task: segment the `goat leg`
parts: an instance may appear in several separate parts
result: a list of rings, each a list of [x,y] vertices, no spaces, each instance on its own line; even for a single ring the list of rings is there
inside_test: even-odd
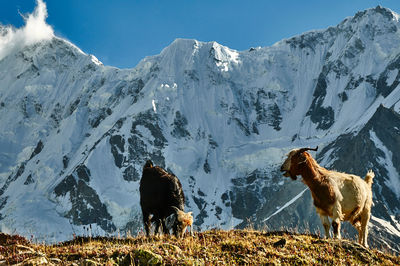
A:
[[[335,219],[337,220],[332,221],[333,232],[334,234],[334,238],[341,239],[340,226],[340,220]]]
[[[325,233],[325,237],[328,238],[330,237],[329,231],[330,229],[330,223],[328,217],[329,216],[320,215],[320,218],[324,228]]]

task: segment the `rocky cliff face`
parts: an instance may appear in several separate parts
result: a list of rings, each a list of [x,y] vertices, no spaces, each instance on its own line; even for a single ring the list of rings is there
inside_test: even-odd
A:
[[[141,231],[141,217],[138,188],[143,163],[148,159],[176,174],[182,182],[187,200],[187,208],[194,212],[196,229],[243,227],[250,224],[279,230],[282,226],[315,232],[321,227],[309,193],[300,181],[288,181],[278,171],[286,153],[292,148],[319,145],[323,149],[314,155],[323,166],[364,176],[368,169],[375,170],[374,202],[370,245],[387,246],[398,251],[400,240],[400,187],[398,150],[400,121],[399,26],[398,15],[385,8],[378,7],[361,12],[326,30],[312,31],[277,43],[271,47],[255,48],[239,52],[213,42],[208,43],[179,39],[163,50],[160,55],[144,58],[135,69],[119,69],[102,65],[94,56],[88,55],[66,41],[57,37],[28,46],[0,60],[0,181],[0,207],[1,231],[14,231],[27,235],[34,234],[49,241],[67,239],[74,233],[82,233],[89,224],[97,234],[112,234],[118,231]],[[345,233],[350,237],[355,234],[349,226]]]

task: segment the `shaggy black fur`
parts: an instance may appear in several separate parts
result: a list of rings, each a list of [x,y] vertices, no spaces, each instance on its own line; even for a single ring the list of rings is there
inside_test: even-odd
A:
[[[165,223],[167,217],[176,212],[172,207],[172,205],[183,211],[185,201],[181,183],[178,178],[174,175],[157,166],[153,166],[152,161],[148,160],[143,168],[143,172],[140,184],[140,203],[142,211],[144,226],[146,231],[146,235],[150,236],[150,226],[153,221],[156,224],[155,233],[158,233],[159,227],[161,222],[163,231],[165,234],[169,234],[169,230]],[[174,225],[173,228],[175,235],[178,226]],[[149,217],[153,215],[151,219]]]

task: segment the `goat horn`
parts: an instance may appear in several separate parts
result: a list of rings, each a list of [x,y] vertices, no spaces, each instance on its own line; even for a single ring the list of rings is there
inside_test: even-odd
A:
[[[180,209],[175,206],[171,206],[175,211],[175,212],[182,211]]]
[[[305,151],[312,150],[313,151],[317,151],[318,150],[318,146],[315,147],[317,148],[303,148],[299,149],[299,153],[301,153]]]

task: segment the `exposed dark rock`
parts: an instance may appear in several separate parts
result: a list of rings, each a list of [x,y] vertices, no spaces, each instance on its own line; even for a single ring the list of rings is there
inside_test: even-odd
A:
[[[211,169],[207,159],[206,159],[203,165],[204,172],[208,174],[209,173],[211,172]]]
[[[197,197],[193,195],[192,198],[195,203],[197,206],[200,212],[195,218],[195,221],[192,223],[195,225],[200,226],[204,223],[204,219],[209,216],[208,215],[205,209],[208,204],[201,196],[199,197]]]
[[[140,180],[140,175],[142,175],[138,172],[136,170],[132,165],[129,165],[123,172],[123,176],[124,180],[129,181],[133,181],[135,182]]]
[[[68,167],[69,163],[70,160],[68,156],[64,155],[63,158],[63,168],[66,169]]]
[[[204,197],[207,195],[199,189],[197,193],[200,197]]]
[[[216,149],[218,147],[218,143],[215,141],[211,135],[208,136],[209,142],[209,144],[212,149]]]
[[[215,207],[216,215],[218,215],[222,214],[222,208],[218,206]]]
[[[338,94],[338,97],[342,100],[340,101],[344,102],[348,100],[348,97],[345,91],[343,91],[343,92]]]
[[[85,183],[89,181],[86,177],[91,171],[83,165],[81,165],[74,174],[68,176],[54,188],[54,192],[56,197],[68,195],[66,194],[69,193],[69,200],[73,207],[63,215],[66,217],[71,219],[73,224],[80,225],[97,224],[104,230],[107,232],[112,232],[116,230],[115,226],[111,221],[112,217],[108,212],[106,206],[101,201],[95,190]],[[80,178],[78,179],[74,178],[75,173]]]
[[[0,197],[0,211],[4,208],[7,203],[7,201],[9,197],[7,196],[3,197]],[[2,213],[0,213],[0,222],[4,217]]]
[[[124,147],[125,143],[125,139],[120,135],[114,135],[110,137],[110,144],[117,147],[119,151],[123,153],[125,151]]]
[[[163,135],[162,130],[158,123],[158,117],[151,112],[145,112],[131,118],[133,119],[130,137],[128,137],[128,150],[129,158],[125,161],[128,163],[142,166],[148,158],[150,159],[157,165],[164,168],[165,166],[165,160],[162,154],[162,149],[166,146],[167,141]],[[150,131],[151,136],[143,136],[140,130],[137,128],[143,127]],[[147,145],[149,145],[145,143],[149,143],[152,149],[147,149]],[[140,176],[136,177],[133,179],[140,179]]]
[[[54,108],[50,116],[53,122],[53,126],[56,128],[58,128],[62,119],[62,111],[63,109],[59,102],[57,103]]]
[[[267,92],[263,89],[259,89],[256,94],[255,99],[252,99],[253,102],[247,103],[249,109],[254,107],[257,115],[256,118],[256,122],[262,124],[267,124],[273,128],[278,131],[281,129],[280,124],[282,122],[282,118],[280,110],[275,100],[277,97],[277,95],[271,92]],[[259,134],[257,128],[255,124],[253,124],[253,133]],[[250,98],[254,98],[252,95]]]
[[[268,122],[268,124],[278,131],[281,129],[280,124],[282,122],[282,118],[280,110],[277,104],[275,103],[269,107],[270,118]]]
[[[25,179],[24,185],[28,185],[34,183],[34,179],[33,179],[31,174],[29,175],[28,176],[26,180]]]
[[[259,135],[260,133],[258,129],[257,124],[256,122],[253,122],[252,127],[252,133]]]
[[[97,128],[102,121],[108,116],[112,114],[112,110],[109,108],[101,108],[98,112],[96,116],[90,119],[89,120],[90,125],[94,128]]]
[[[86,182],[89,182],[90,180],[90,171],[85,165],[81,164],[76,169],[76,171],[78,178]]]
[[[306,115],[309,116],[312,122],[317,124],[317,128],[325,130],[329,128],[333,125],[334,121],[334,112],[332,107],[322,107],[327,92],[326,91],[327,88],[326,75],[323,70],[319,75],[316,87],[313,95],[314,99],[313,100],[310,108]]]
[[[358,77],[360,78],[356,79],[353,77],[351,77],[351,78],[346,87],[345,86],[345,91],[350,90],[356,89],[364,80],[364,78],[362,77]]]
[[[241,120],[242,119],[237,118],[233,118],[233,120],[239,128],[243,131],[246,136],[250,136],[251,133],[249,128],[247,124],[246,126]]]
[[[134,135],[142,136],[141,135],[137,130],[138,125],[139,126],[143,126],[149,130],[154,138],[154,142],[152,144],[158,148],[163,148],[167,142],[165,138],[162,133],[162,130],[158,123],[159,119],[155,115],[148,111],[149,112],[142,113],[132,118],[133,120],[131,132]],[[158,163],[153,160],[153,162],[159,165]]]
[[[385,97],[389,95],[400,83],[400,55],[398,55],[387,67],[380,75],[377,81],[377,93],[379,93]],[[388,75],[390,71],[394,71],[394,70],[398,71],[396,76],[392,84],[387,84]]]
[[[198,74],[197,74],[196,70],[185,70],[184,73],[186,75],[192,80],[198,82],[199,80]]]
[[[43,108],[41,104],[36,102],[34,104],[34,109],[37,114],[42,114]]]
[[[78,106],[80,102],[80,98],[78,98],[70,105],[69,110],[69,115],[70,115],[75,111]]]
[[[34,76],[39,76],[40,74],[38,67],[34,64],[32,63],[26,70],[16,76],[17,79],[26,78],[28,78]]]
[[[21,111],[24,117],[24,118],[28,118],[29,116],[28,110],[27,109],[27,105],[28,99],[27,97],[23,97],[25,98],[21,101],[20,105]]]
[[[75,186],[76,186],[76,182],[75,178],[71,175],[70,175],[65,178],[55,187],[54,192],[57,197],[61,196],[65,196],[70,189]]]
[[[320,44],[326,42],[325,38],[323,33],[319,32],[310,32],[309,34],[305,34],[291,38],[285,41],[288,44],[293,48],[302,49],[306,49],[315,52],[316,47]]]
[[[181,114],[180,111],[176,111],[174,120],[173,124],[170,125],[173,126],[173,129],[171,133],[174,137],[181,138],[190,138],[191,136],[189,132],[186,127],[187,127],[188,123],[186,117]]]
[[[35,156],[41,152],[44,146],[42,141],[40,139],[36,147],[31,155],[29,159],[30,160]]]
[[[229,193],[230,205],[232,209],[232,215],[237,218],[243,219],[243,223],[238,226],[241,228],[247,227],[247,220],[255,214],[262,207],[265,202],[265,195],[263,189],[264,187],[268,186],[270,181],[267,175],[264,171],[260,170],[256,170],[244,177],[240,177],[232,180],[233,185],[232,189]],[[228,195],[224,193],[221,198],[226,205]]]
[[[390,21],[396,18],[394,17],[393,13],[390,10],[379,5],[373,9],[376,13],[380,14],[387,18],[388,21]]]
[[[12,174],[8,177],[3,186],[0,190],[0,196],[2,196],[12,182],[16,181],[24,172],[25,170],[25,163],[21,163],[17,170],[15,174]]]
[[[123,167],[124,157],[123,153],[125,152],[124,144],[125,146],[125,140],[122,136],[118,135],[114,135],[110,137],[111,153],[113,154],[115,165],[119,168]]]
[[[231,204],[230,199],[229,201],[229,196],[227,192],[226,192],[221,195],[221,199],[225,206],[225,207],[229,207]]]

